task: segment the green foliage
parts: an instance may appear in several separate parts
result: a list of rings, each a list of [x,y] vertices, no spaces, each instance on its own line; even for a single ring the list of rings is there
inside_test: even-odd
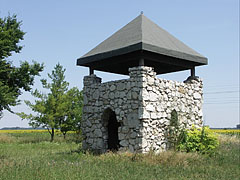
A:
[[[74,130],[75,126],[78,126],[81,121],[82,105],[83,105],[82,100],[82,94],[77,88],[73,88],[69,90],[68,89],[69,82],[65,81],[65,69],[58,63],[54,68],[51,74],[48,75],[52,82],[48,83],[46,79],[41,80],[43,87],[44,88],[50,91],[47,95],[37,90],[36,90],[31,94],[38,99],[32,104],[29,100],[24,102],[36,113],[27,115],[23,112],[17,114],[23,119],[28,119],[31,126],[35,127],[39,127],[39,126],[48,128],[51,135],[51,142],[54,138],[54,129],[60,129],[65,138],[66,133],[71,130]]]
[[[199,152],[204,154],[205,153],[210,153],[214,151],[219,144],[217,137],[213,132],[212,133],[208,127],[199,128],[199,129],[193,126],[190,130],[186,130],[185,124],[182,124],[182,126],[180,126],[177,113],[174,109],[171,113],[170,125],[168,126],[167,133],[167,137],[169,149],[178,150],[186,152]]]
[[[218,147],[219,143],[216,135],[213,132],[212,133],[208,127],[205,127],[197,129],[197,128],[193,126],[190,130],[187,130],[183,131],[183,135],[180,142],[178,146],[178,148],[180,151],[191,152],[199,152],[204,154],[207,153],[211,153]]]
[[[22,40],[25,33],[20,28],[22,23],[21,21],[17,21],[17,19],[16,15],[10,16],[9,14],[9,16],[2,19],[1,17],[0,20],[0,59],[2,59],[7,58],[7,57],[12,55],[12,52],[19,53],[21,50],[22,48],[23,47],[17,44]]]
[[[71,89],[65,94],[65,115],[61,122],[60,123],[60,129],[64,136],[65,138],[65,135],[68,131],[73,130],[77,132],[78,133],[80,133],[80,129],[82,116],[83,100],[83,96],[82,91],[79,91],[78,88],[75,87]]]
[[[25,33],[20,29],[21,23],[17,21],[16,15],[12,15],[14,16],[9,16],[4,19],[0,18],[0,116],[4,109],[5,109],[11,112],[10,106],[16,106],[19,102],[18,97],[22,94],[22,90],[30,91],[32,86],[34,82],[34,77],[40,73],[43,69],[43,64],[40,64],[34,61],[32,65],[27,62],[21,62],[20,67],[15,67],[5,59],[11,56],[13,52],[19,53],[22,48],[23,47],[17,44],[22,40]]]

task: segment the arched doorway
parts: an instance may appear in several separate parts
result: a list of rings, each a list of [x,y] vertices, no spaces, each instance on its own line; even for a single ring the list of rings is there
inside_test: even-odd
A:
[[[120,128],[120,123],[118,122],[117,121],[115,112],[113,111],[109,108],[108,108],[104,111],[103,116],[104,125],[107,131],[107,135],[108,139],[107,140],[107,144],[108,150],[114,151],[118,150],[119,146],[118,129],[119,126]]]

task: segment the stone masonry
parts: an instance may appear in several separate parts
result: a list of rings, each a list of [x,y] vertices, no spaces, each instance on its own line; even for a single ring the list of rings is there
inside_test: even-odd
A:
[[[128,150],[132,152],[140,152],[145,153],[151,150],[158,153],[167,149],[167,141],[166,132],[169,126],[172,111],[176,110],[181,125],[189,129],[193,125],[198,127],[202,126],[202,81],[198,78],[185,83],[161,79],[157,78],[153,68],[144,66],[139,67],[129,68],[129,72],[130,78],[122,80],[101,83],[101,78],[97,77],[93,74],[89,76],[84,76],[84,86],[83,90],[84,98],[84,103],[82,124],[83,142],[83,148],[103,153],[108,150],[108,113],[109,111],[114,112],[119,126],[117,131],[119,143],[119,150]]]

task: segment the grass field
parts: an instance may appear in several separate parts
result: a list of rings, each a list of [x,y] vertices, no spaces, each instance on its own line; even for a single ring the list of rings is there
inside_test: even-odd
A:
[[[53,143],[48,142],[50,138],[47,132],[32,132],[17,133],[19,132],[11,133],[5,132],[0,134],[0,180],[6,180],[51,179],[108,179],[119,179],[123,180],[128,179],[134,179],[143,180],[150,179],[183,180],[187,179],[192,180],[203,180],[208,179],[216,180],[221,179],[228,180],[238,180],[240,176],[240,141],[239,137],[226,135],[219,135],[220,146],[215,153],[210,156],[193,153],[167,152],[161,153],[160,155],[148,154],[114,153],[108,153],[101,155],[95,155],[88,153],[81,152],[81,144],[77,144],[77,137],[72,133],[68,135],[66,141],[59,133]]]

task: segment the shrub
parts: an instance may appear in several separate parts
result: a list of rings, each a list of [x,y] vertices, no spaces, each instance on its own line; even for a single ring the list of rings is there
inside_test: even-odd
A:
[[[197,128],[193,126],[191,129],[183,131],[182,132],[180,136],[181,137],[179,143],[177,147],[178,150],[188,152],[199,152],[204,154],[207,153],[211,153],[218,147],[219,143],[218,138],[217,140],[217,135],[210,131],[209,127]]]

